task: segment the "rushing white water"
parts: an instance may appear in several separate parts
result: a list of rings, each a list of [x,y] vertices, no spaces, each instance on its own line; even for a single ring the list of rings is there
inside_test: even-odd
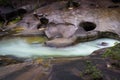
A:
[[[114,46],[114,43],[119,42],[118,40],[105,38],[101,39],[99,39],[92,41],[81,43],[80,43],[77,45],[69,47],[63,48],[52,48],[43,46],[43,44],[28,44],[24,39],[18,38],[14,38],[16,39],[12,39],[4,40],[0,41],[0,55],[11,55],[19,57],[26,57],[41,56],[66,56],[64,57],[68,56],[66,57],[71,56],[84,56],[89,55],[94,51],[102,48]],[[105,42],[109,44],[106,46],[98,45],[102,43],[102,42]]]

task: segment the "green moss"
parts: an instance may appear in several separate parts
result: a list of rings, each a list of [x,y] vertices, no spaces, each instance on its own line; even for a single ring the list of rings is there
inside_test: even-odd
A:
[[[120,40],[119,35],[115,33],[107,31],[105,32],[101,32],[99,33],[100,37],[105,38],[112,38]]]
[[[3,22],[0,22],[0,27],[4,26],[3,25]]]
[[[102,80],[103,76],[101,73],[102,72],[98,69],[97,68],[97,67],[92,64],[91,61],[86,61],[86,65],[85,70],[82,74],[83,75],[86,75],[90,77],[90,80]],[[84,77],[85,77],[86,76],[84,76]]]
[[[103,75],[102,75],[100,70],[98,70],[94,65],[92,68],[93,70],[93,74],[92,72],[91,76],[93,80],[97,80],[101,79]]]
[[[106,50],[104,54],[103,53],[103,57],[108,57],[115,60],[120,60],[120,43],[119,43],[114,46]]]
[[[9,24],[14,24],[20,21],[21,19],[21,17],[18,17],[9,22]]]

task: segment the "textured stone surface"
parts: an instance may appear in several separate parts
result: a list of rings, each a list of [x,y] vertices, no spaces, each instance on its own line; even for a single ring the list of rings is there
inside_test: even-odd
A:
[[[80,76],[80,73],[81,75],[84,70],[85,72],[86,62],[92,62],[93,66],[95,66],[101,71],[104,76],[104,80],[116,79],[119,80],[120,71],[119,69],[117,70],[114,68],[108,68],[105,66],[111,61],[107,59],[103,59],[102,54],[107,50],[105,49],[100,49],[102,50],[94,51],[92,55],[88,57],[84,57],[64,58],[55,58],[49,59],[45,61],[43,60],[44,63],[41,64],[40,62],[43,61],[40,59],[36,61],[38,62],[32,61],[34,62],[28,62],[16,64],[2,67],[0,67],[0,80],[20,80],[24,78],[24,80],[62,80],[86,80],[87,77]]]
[[[0,56],[0,66],[4,66],[13,64],[22,63],[24,61],[22,60],[21,60],[11,56],[12,57],[8,56]]]
[[[48,24],[47,28],[46,28],[45,32],[48,38],[55,38],[59,37],[59,36],[64,38],[68,38],[72,36],[73,36],[77,29],[77,27],[71,24],[67,23],[60,23],[58,24]]]
[[[44,7],[42,7],[36,10],[36,13],[39,14],[44,14],[48,15],[46,17],[49,21],[50,22],[57,23],[55,24],[66,23],[70,23],[75,25],[75,27],[79,27],[79,24],[82,22],[91,22],[95,24],[96,24],[96,26],[95,30],[100,31],[108,31],[116,33],[120,35],[120,17],[118,16],[120,16],[119,12],[120,14],[120,9],[118,8],[113,8],[115,9],[109,8],[107,8],[107,6],[115,4],[108,1],[110,0],[108,0],[104,1],[104,4],[103,1],[96,1],[90,2],[92,1],[87,0],[85,1],[81,0],[81,2],[80,0],[81,6],[76,9],[70,10],[66,9],[65,7],[66,1],[57,2],[50,5],[48,5]],[[40,21],[33,16],[33,13],[29,14],[27,14],[23,19],[23,20],[19,22],[16,26],[22,26],[26,29],[22,32],[24,33],[25,32],[29,34],[30,33],[32,33],[32,30],[38,32],[37,27],[40,23]],[[65,26],[63,27],[62,27],[59,29],[63,32],[65,27],[66,32],[64,36],[66,37],[66,34],[68,38],[68,36],[71,36],[69,35],[74,33],[67,34],[70,31],[72,31],[68,28],[70,30],[66,30]],[[94,6],[94,9],[89,5],[90,3],[93,4],[97,5],[99,6],[97,7]],[[83,31],[85,30],[79,28],[77,29],[81,29],[76,31],[83,33],[81,32],[85,32]],[[77,28],[74,28],[73,31],[74,32],[74,30]],[[98,4],[97,2],[98,2],[100,3]],[[105,7],[103,8],[100,7]],[[63,25],[58,25],[61,26]],[[74,27],[73,25],[72,27]]]
[[[46,46],[53,47],[66,47],[72,45],[75,41],[76,40],[72,38],[66,39],[68,38],[58,38],[51,40],[46,42],[46,44],[45,42]]]
[[[47,6],[43,8],[41,8],[37,10],[39,14],[40,13],[43,13],[48,15],[47,18],[48,18],[50,22],[60,23],[64,23],[66,22],[74,24],[75,26],[79,26],[80,23],[84,21],[84,22],[88,21],[86,22],[92,22],[96,24],[96,29],[94,30],[103,31],[109,31],[114,32],[120,34],[119,29],[120,31],[120,22],[119,24],[120,20],[120,13],[119,15],[120,9],[118,8],[114,9],[104,8],[88,9],[90,8],[82,8],[70,10],[68,10],[64,8],[61,10],[58,9],[60,8],[54,7],[59,3],[55,3],[57,4],[54,4]],[[62,5],[62,2],[59,4]],[[65,4],[64,1],[63,4]],[[59,7],[61,7],[60,5]]]
[[[117,5],[107,0],[79,0],[80,4],[80,7],[77,9],[69,10],[65,8],[65,6],[66,2],[64,1],[60,3],[55,3],[51,5],[47,5],[46,7],[39,8],[37,11],[38,15],[39,14],[43,13],[48,15],[47,17],[51,23],[52,22],[53,22],[57,24],[60,23],[67,23],[65,22],[71,23],[78,27],[79,27],[79,24],[84,21],[94,22],[96,24],[96,28],[95,31],[86,32],[81,28],[78,28],[78,29],[75,34],[79,39],[79,36],[81,40],[88,40],[88,38],[96,38],[98,34],[96,31],[98,31],[100,31],[100,37],[108,37],[112,38],[115,37],[115,38],[120,36],[120,9],[118,8],[114,9],[110,8],[108,10],[108,7],[112,5]],[[0,80],[45,80],[82,80],[80,76],[80,72],[83,71],[85,65],[83,63],[88,60],[92,60],[90,61],[94,63],[94,65],[98,67],[106,77],[103,79],[108,80],[112,79],[111,80],[115,79],[119,80],[120,78],[120,70],[114,70],[106,67],[106,64],[110,61],[102,58],[99,56],[106,50],[98,50],[100,51],[95,51],[93,57],[90,58],[90,57],[80,59],[80,57],[74,59],[76,61],[72,61],[70,60],[74,60],[71,58],[67,60],[66,58],[61,58],[58,60],[56,60],[52,61],[57,63],[58,64],[54,64],[51,68],[46,69],[46,66],[40,66],[43,64],[28,63],[24,63],[11,65],[3,67],[0,67]],[[39,23],[39,20],[36,20],[32,15],[33,13],[26,15],[21,22],[15,25],[16,27],[22,26],[25,30],[21,33],[32,34],[34,31],[36,35],[36,32],[40,33],[38,32],[40,31],[36,29],[36,27]],[[57,45],[61,45],[65,42],[66,43],[70,42],[70,45],[72,41],[68,39],[54,39],[56,40],[49,41],[53,46],[55,42]],[[30,23],[29,28],[27,24],[27,23]],[[112,34],[115,33],[117,34]],[[64,62],[67,61],[69,62]]]
[[[98,3],[95,3],[99,1],[93,1],[92,2],[88,0],[85,1],[81,0],[80,2],[82,3],[81,6],[76,9],[70,10],[66,9],[65,7],[66,1],[56,2],[52,4],[42,7],[36,10],[37,15],[38,14],[42,14],[40,13],[47,15],[46,17],[49,21],[50,23],[44,27],[48,27],[47,28],[41,31],[41,27],[39,30],[37,29],[40,24],[41,24],[40,21],[33,16],[33,13],[29,14],[28,14],[18,23],[13,27],[23,27],[24,30],[17,34],[15,35],[39,35],[44,34],[44,30],[47,37],[52,39],[59,38],[68,38],[73,36],[78,37],[78,41],[86,41],[96,39],[100,37],[101,35],[98,34],[98,32],[109,32],[118,34],[117,38],[120,34],[120,13],[120,9],[118,8],[113,8],[115,9],[109,8],[106,7],[115,3],[112,3],[107,0],[103,3],[100,0],[98,5]],[[94,30],[86,32],[80,25],[82,22],[91,22],[95,24],[96,26],[96,28]],[[94,4],[99,7],[95,7],[93,8],[88,4]],[[103,7],[105,8],[100,8]],[[50,24],[53,23],[55,24]]]

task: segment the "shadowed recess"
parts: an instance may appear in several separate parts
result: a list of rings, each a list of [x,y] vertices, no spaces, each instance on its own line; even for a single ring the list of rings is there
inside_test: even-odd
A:
[[[81,22],[80,25],[81,28],[82,26],[85,31],[90,31],[95,29],[96,28],[96,24],[92,22]]]

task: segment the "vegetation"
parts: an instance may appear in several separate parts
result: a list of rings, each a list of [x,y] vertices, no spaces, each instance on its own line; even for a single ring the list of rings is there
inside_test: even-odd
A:
[[[85,71],[81,74],[85,77],[83,78],[87,78],[84,76],[89,76],[89,79],[87,80],[102,80],[103,79],[103,75],[102,75],[100,70],[96,68],[97,67],[93,65],[90,61],[86,61],[86,66]]]
[[[0,22],[0,27],[2,27],[3,23],[4,22]]]
[[[68,4],[67,2],[66,6],[69,10],[70,9],[76,8],[80,6],[80,4],[76,2],[75,2],[72,0],[68,0]]]
[[[103,57],[108,57],[114,60],[120,60],[120,43],[116,44],[118,43],[115,43],[116,45],[106,50],[106,51],[103,55]]]
[[[119,39],[119,35],[115,33],[107,31],[103,32],[100,32],[100,36],[103,38],[112,38],[120,40]]]
[[[3,31],[3,28],[4,24],[1,20],[0,22],[0,31]]]
[[[5,6],[6,6],[10,4],[10,1],[8,0],[0,0],[0,5]]]
[[[0,66],[4,66],[12,64],[22,63],[23,61],[22,60],[18,60],[8,56],[0,56]]]
[[[14,24],[20,21],[21,19],[21,17],[18,17],[14,19],[7,24]]]
[[[120,43],[115,43],[116,45],[106,50],[106,51],[103,55],[103,57],[111,59],[110,60],[110,64],[112,67],[113,68],[117,68],[115,69],[120,68],[120,61],[119,63],[120,59]]]

